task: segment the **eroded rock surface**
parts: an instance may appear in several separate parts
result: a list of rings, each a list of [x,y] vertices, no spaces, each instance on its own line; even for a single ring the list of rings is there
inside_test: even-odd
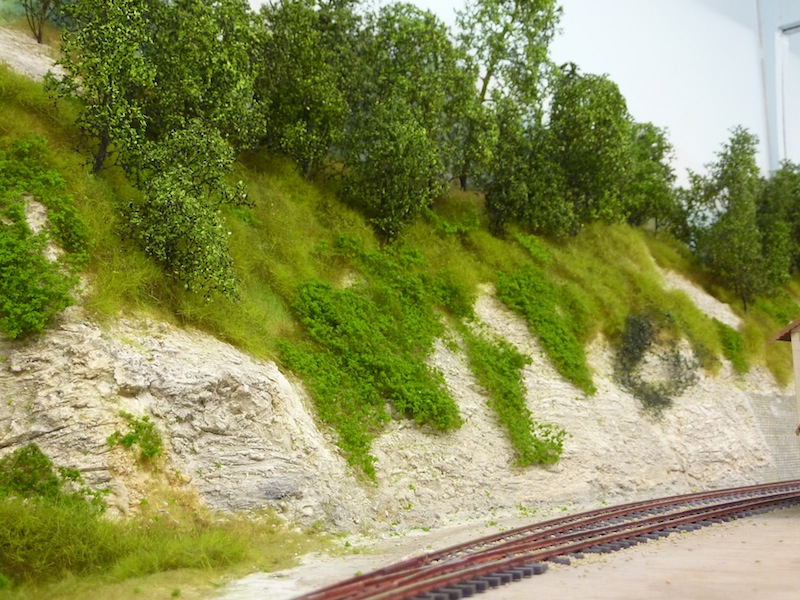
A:
[[[58,464],[77,466],[95,485],[115,481],[113,504],[119,505],[124,497],[129,511],[139,502],[134,484],[125,486],[132,469],[119,455],[127,451],[109,447],[107,439],[115,430],[127,431],[120,411],[153,418],[166,443],[168,468],[195,490],[211,508],[228,511],[275,507],[303,521],[326,521],[343,528],[357,527],[361,521],[359,506],[369,505],[365,489],[348,483],[352,477],[335,447],[320,433],[299,392],[273,364],[256,361],[210,336],[146,320],[121,320],[108,329],[81,319],[80,309],[68,310],[56,326],[38,340],[26,342],[2,342],[0,353],[6,357],[0,368],[0,448],[13,448],[35,440]]]
[[[496,515],[531,514],[542,506],[593,506],[651,496],[800,476],[800,447],[794,435],[793,399],[762,368],[738,377],[726,364],[718,376],[703,375],[658,419],[643,410],[639,402],[613,381],[613,352],[599,339],[588,350],[598,392],[589,397],[559,377],[523,321],[498,302],[487,287],[478,300],[476,313],[492,331],[505,337],[534,360],[523,372],[531,412],[536,420],[561,426],[569,432],[561,462],[551,467],[516,468],[511,445],[453,340],[438,343],[430,362],[442,371],[466,421],[460,430],[444,434],[419,429],[407,421],[394,421],[374,442],[378,486],[362,481],[344,461],[329,430],[315,421],[313,409],[299,384],[291,382],[273,363],[257,361],[208,335],[143,318],[122,318],[106,326],[89,321],[78,306],[67,310],[43,336],[25,341],[0,340],[0,455],[33,440],[59,464],[81,469],[90,483],[111,487],[110,503],[119,514],[134,511],[145,496],[148,472],[137,466],[131,451],[109,447],[108,436],[127,427],[120,411],[152,418],[165,440],[164,472],[172,485],[188,489],[214,510],[233,511],[272,507],[303,523],[321,522],[343,530],[432,527]]]

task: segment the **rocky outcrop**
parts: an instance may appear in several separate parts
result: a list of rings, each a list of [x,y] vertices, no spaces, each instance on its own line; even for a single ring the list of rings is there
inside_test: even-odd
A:
[[[588,351],[598,392],[589,397],[560,377],[547,360],[524,322],[486,292],[477,300],[476,313],[496,333],[505,337],[534,360],[524,371],[529,407],[536,420],[563,426],[569,433],[561,461],[553,467],[520,469],[513,466],[513,453],[467,366],[464,357],[443,344],[438,346],[433,361],[443,372],[466,420],[462,429],[447,435],[431,435],[397,422],[376,443],[381,489],[392,489],[398,498],[395,509],[407,523],[431,526],[456,519],[463,514],[484,516],[514,512],[526,513],[555,506],[594,506],[656,496],[683,493],[702,488],[724,487],[800,476],[800,445],[790,429],[794,419],[791,397],[761,368],[744,377],[738,376],[726,365],[717,377],[700,373],[698,382],[684,393],[660,419],[642,410],[640,402],[618,387],[613,378],[612,350],[599,339]],[[773,450],[782,447],[783,457]]]
[[[637,400],[614,384],[611,351],[599,340],[589,352],[598,392],[589,398],[565,381],[552,369],[525,324],[484,290],[475,311],[488,326],[534,358],[524,372],[529,407],[537,420],[562,426],[570,433],[561,462],[551,468],[515,468],[512,449],[459,351],[451,344],[439,343],[431,360],[442,371],[466,421],[460,430],[445,434],[422,430],[405,421],[395,421],[374,441],[378,486],[360,480],[342,459],[328,430],[317,423],[302,389],[270,362],[257,361],[206,334],[143,318],[122,318],[107,326],[92,322],[76,306],[66,311],[44,336],[26,341],[0,340],[0,455],[33,440],[59,464],[79,468],[91,484],[111,487],[110,505],[122,514],[133,511],[146,494],[146,479],[155,475],[136,465],[129,450],[108,447],[108,436],[126,426],[120,411],[152,418],[165,441],[166,455],[160,471],[172,484],[191,491],[213,510],[234,511],[272,507],[303,523],[321,522],[345,530],[379,527],[433,527],[453,522],[560,505],[588,506],[657,495],[800,476],[800,447],[793,433],[792,397],[760,369],[743,378],[726,367],[715,377],[704,375],[658,420],[642,410]]]
[[[369,505],[366,490],[357,484],[334,446],[319,430],[298,389],[273,364],[256,361],[210,336],[143,319],[124,319],[107,328],[84,319],[79,308],[68,310],[47,333],[34,341],[0,342],[0,447],[7,451],[33,440],[59,464],[78,467],[92,485],[112,485],[111,504],[123,513],[133,509],[141,499],[136,486],[141,476],[122,448],[110,448],[107,439],[116,430],[126,430],[120,411],[153,418],[166,443],[166,469],[192,489],[213,509],[229,511],[274,507],[301,521],[324,521],[346,529],[361,525],[363,506]]]

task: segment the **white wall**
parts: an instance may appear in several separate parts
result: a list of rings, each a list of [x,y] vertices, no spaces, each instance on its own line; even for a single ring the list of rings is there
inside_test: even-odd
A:
[[[553,45],[552,54],[557,63],[572,61],[588,72],[606,73],[619,85],[634,118],[640,121],[650,121],[669,130],[669,137],[676,149],[676,170],[682,181],[687,169],[702,170],[704,165],[712,161],[734,126],[742,125],[761,138],[761,167],[766,168],[765,125],[757,31],[738,20],[721,14],[700,0],[563,0],[562,33]],[[752,10],[739,6],[739,17],[757,23],[755,3],[747,0]]]
[[[775,169],[784,158],[800,163],[800,148],[797,141],[800,136],[800,125],[797,107],[800,103],[800,24],[800,4],[795,0],[756,0],[759,11],[759,31],[763,62],[765,118],[769,135],[768,144],[770,168]]]
[[[800,33],[790,35],[788,40],[790,52],[785,57],[788,62],[784,81],[785,85],[783,123],[785,127],[785,134],[784,138],[786,151],[785,156],[796,163],[800,163]]]

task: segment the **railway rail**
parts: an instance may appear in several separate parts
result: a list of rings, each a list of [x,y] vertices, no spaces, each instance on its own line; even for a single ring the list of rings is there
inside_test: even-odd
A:
[[[588,553],[599,553],[615,551],[675,533],[691,531],[705,526],[793,505],[800,504],[800,480],[689,494],[604,508],[534,524],[488,536],[441,550],[420,555],[341,582],[302,596],[295,600],[461,600],[507,583],[542,573],[547,569],[548,562],[567,563]]]

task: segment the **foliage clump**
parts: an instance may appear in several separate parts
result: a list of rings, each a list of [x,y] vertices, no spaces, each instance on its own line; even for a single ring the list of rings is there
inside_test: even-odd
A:
[[[563,192],[579,224],[597,221],[614,222],[622,220],[626,213],[623,192],[630,175],[632,159],[632,123],[625,101],[616,84],[606,77],[579,73],[575,64],[567,66],[556,78],[552,112],[549,126],[551,135],[556,142],[553,149],[553,159],[562,172],[565,185]]]
[[[542,269],[531,265],[512,273],[499,273],[497,283],[498,298],[510,308],[524,317],[539,340],[546,354],[558,372],[587,394],[593,394],[596,390],[590,374],[583,345],[579,338],[583,328],[583,315],[579,301],[571,295],[568,286],[556,286]]]
[[[120,415],[126,422],[130,429],[124,435],[117,429],[107,440],[110,447],[120,445],[130,450],[135,443],[139,448],[139,460],[144,463],[150,462],[163,454],[163,441],[153,421],[147,416],[139,418],[123,410]]]
[[[794,259],[791,232],[795,224],[790,210],[786,210],[787,204],[796,202],[799,189],[792,189],[792,164],[785,164],[769,183],[761,178],[756,160],[757,137],[741,127],[736,127],[714,163],[708,164],[708,175],[690,173],[690,187],[679,194],[683,216],[680,227],[674,228],[675,233],[690,245],[694,253],[719,281],[738,296],[746,312],[758,297],[773,295],[789,279]]]
[[[85,573],[93,571],[100,564],[110,564],[118,557],[121,548],[109,533],[115,527],[100,517],[105,507],[102,501],[102,493],[88,488],[77,470],[53,465],[51,459],[35,444],[29,444],[0,459],[0,573],[15,584],[53,579],[69,573]]]
[[[433,143],[422,126],[418,123],[409,107],[399,97],[393,96],[386,100],[378,102],[354,131],[352,143],[345,160],[349,173],[343,187],[343,197],[350,203],[362,209],[379,234],[389,241],[394,240],[427,209],[444,189],[442,181],[443,164]]]
[[[62,54],[57,64],[65,71],[62,78],[49,74],[45,85],[56,98],[73,98],[79,108],[76,121],[83,146],[92,153],[92,174],[119,165],[142,194],[138,200],[119,207],[127,226],[125,233],[162,266],[166,275],[187,290],[209,297],[217,292],[234,299],[238,292],[223,219],[220,213],[221,206],[244,204],[244,192],[227,181],[235,156],[255,135],[251,130],[252,78],[246,58],[249,50],[236,41],[247,29],[236,30],[248,20],[248,9],[240,3],[230,2],[208,4],[201,2],[151,3],[140,0],[80,0],[66,4],[63,10],[72,23],[62,33]]]
[[[744,338],[740,332],[716,319],[714,321],[717,327],[722,346],[724,357],[730,361],[735,371],[739,373],[747,373],[749,370],[749,362],[745,353],[745,349]]]
[[[557,462],[562,454],[566,431],[560,427],[535,421],[525,402],[526,390],[520,370],[532,362],[530,357],[518,351],[512,344],[500,338],[492,338],[463,326],[460,330],[463,337],[471,371],[475,374],[478,383],[485,388],[489,396],[489,403],[505,428],[516,454],[515,464],[522,467],[536,464],[547,465]]]
[[[76,469],[55,466],[50,458],[35,444],[28,444],[0,459],[0,588],[44,584],[79,575],[106,575],[117,581],[164,571],[183,568],[212,569],[241,562],[249,552],[246,534],[228,525],[203,523],[201,516],[194,514],[195,522],[188,526],[173,518],[165,519],[160,515],[141,521],[114,521],[103,517],[105,490],[95,490],[88,487]]]
[[[0,459],[0,500],[9,496],[17,496],[30,499],[39,498],[54,502],[79,503],[87,501],[99,511],[103,511],[102,494],[87,487],[78,470],[64,467],[56,467],[48,456],[42,452],[38,445],[31,443],[14,451]]]
[[[0,149],[0,213],[0,331],[12,338],[41,331],[53,317],[73,302],[71,293],[77,284],[77,272],[89,260],[86,226],[75,209],[72,198],[65,193],[65,183],[57,171],[48,167],[50,161],[45,141],[37,136],[14,141],[10,146]],[[26,197],[40,202],[47,208],[49,226],[37,233],[32,232],[27,221],[25,209]],[[49,260],[43,252],[51,239],[67,252],[56,261]]]
[[[382,252],[366,251],[353,238],[339,238],[332,249],[335,257],[352,265],[364,278],[343,289],[312,279],[299,286],[292,306],[304,330],[303,339],[282,344],[281,357],[287,367],[305,376],[314,396],[320,418],[336,427],[340,443],[351,463],[359,467],[371,478],[375,478],[374,459],[369,452],[372,437],[390,417],[386,402],[400,415],[442,431],[458,428],[462,422],[457,406],[447,390],[442,373],[427,366],[426,360],[443,328],[438,306],[457,311],[466,311],[471,304],[462,298],[465,292],[444,278],[425,274],[423,261],[416,252],[400,247],[391,247]]]
[[[342,25],[336,18],[345,16],[343,9],[337,14],[337,7],[330,3],[318,3],[311,0],[290,0],[285,2],[264,4],[260,10],[256,54],[262,67],[255,70],[254,93],[257,107],[265,123],[262,143],[271,150],[288,156],[296,162],[306,177],[312,176],[321,166],[333,146],[340,140],[349,109],[342,84],[342,49],[335,47],[331,39]]]
[[[217,291],[233,299],[238,295],[238,288],[229,249],[228,232],[221,211],[221,205],[246,206],[246,198],[243,188],[229,186],[225,179],[225,165],[233,163],[233,152],[216,130],[195,122],[184,130],[175,132],[163,143],[144,145],[148,149],[136,165],[136,176],[144,192],[140,201],[131,203],[122,210],[127,220],[123,233],[137,241],[139,246],[162,266],[167,275],[186,289],[209,297]],[[203,152],[193,151],[198,144],[202,144]]]
[[[672,404],[672,399],[685,391],[697,381],[698,362],[686,358],[680,350],[673,330],[673,324],[669,315],[654,309],[649,311],[629,315],[626,322],[621,345],[617,353],[615,363],[615,377],[620,384],[643,403],[644,407],[655,415],[659,415]],[[642,368],[647,354],[655,348],[656,355],[666,370],[662,379],[655,380],[645,378]]]

